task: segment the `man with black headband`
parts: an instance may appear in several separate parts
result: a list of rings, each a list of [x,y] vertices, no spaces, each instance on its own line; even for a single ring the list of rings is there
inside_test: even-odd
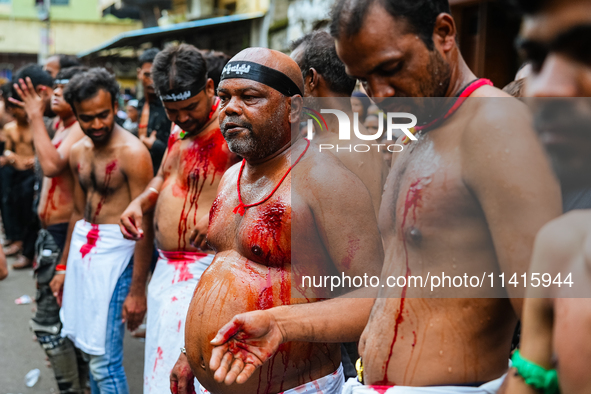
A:
[[[572,278],[578,288],[584,288],[585,292],[571,293],[568,286],[548,288],[543,292],[530,292],[524,303],[520,350],[513,355],[513,370],[508,374],[507,394],[564,393],[575,394],[591,392],[591,377],[587,371],[591,361],[591,337],[589,329],[591,318],[591,282],[588,275],[591,261],[591,211],[587,201],[578,201],[580,209],[567,213],[544,227],[537,237],[532,259],[531,272],[549,272],[554,280],[558,272],[572,272]],[[533,106],[536,129],[551,159],[564,191],[580,191],[591,186],[591,65],[588,60],[588,48],[591,41],[591,0],[553,0],[537,1],[517,0],[525,14],[518,48],[533,67],[525,82],[524,94]]]
[[[83,360],[80,352],[68,338],[60,337],[61,326],[59,315],[58,293],[54,294],[50,286],[51,281],[55,289],[63,284],[65,268],[59,264],[66,240],[68,225],[74,206],[74,180],[69,165],[69,156],[72,145],[84,137],[71,106],[64,100],[63,91],[72,77],[87,70],[85,67],[71,67],[60,70],[55,80],[50,109],[57,115],[57,120],[53,125],[56,134],[50,139],[44,123],[43,116],[45,103],[41,96],[35,93],[31,80],[22,81],[14,87],[22,99],[31,123],[36,154],[43,174],[37,211],[42,227],[37,238],[37,265],[35,270],[37,281],[37,310],[30,324],[33,330],[50,361],[61,393],[83,393],[88,379],[88,365]]]
[[[339,57],[343,60],[348,74],[359,79],[370,96],[387,112],[399,112],[400,104],[415,109],[417,101],[437,109],[445,97],[450,109],[428,121],[417,112],[419,135],[399,142],[406,148],[394,156],[382,199],[379,221],[386,256],[381,283],[386,283],[389,276],[406,279],[412,274],[426,279],[428,272],[463,275],[476,271],[481,275],[486,272],[526,273],[535,235],[542,225],[560,214],[560,192],[523,104],[491,86],[489,81],[477,79],[464,62],[456,44],[456,27],[446,0],[338,0],[335,5],[331,30]],[[282,341],[298,340],[307,341],[360,340],[359,381],[347,382],[347,393],[445,393],[489,393],[498,390],[506,373],[512,338],[521,310],[521,300],[512,288],[506,288],[506,298],[467,298],[458,288],[446,286],[433,292],[403,285],[381,287],[369,319],[360,326],[352,324],[341,299],[323,301],[306,309],[295,306],[250,314],[241,318],[246,324],[235,332],[237,337],[257,336],[269,340],[263,350],[272,354]],[[267,324],[254,327],[254,319],[265,320]],[[488,291],[501,290],[498,284]],[[275,343],[278,332],[283,340]],[[409,97],[404,103],[397,98]]]
[[[214,255],[205,253],[204,236],[207,230],[208,214],[216,195],[217,187],[223,174],[237,160],[230,151],[220,131],[218,122],[219,100],[215,95],[212,80],[207,77],[206,63],[199,51],[191,45],[181,45],[167,48],[158,54],[154,60],[152,72],[156,90],[170,119],[174,125],[160,169],[143,193],[128,206],[120,220],[121,230],[127,238],[137,240],[143,238],[142,225],[153,226],[148,214],[154,213],[154,224],[156,245],[159,250],[159,258],[148,289],[148,316],[147,320],[144,375],[144,394],[158,394],[168,391],[170,372],[184,344],[184,324],[191,297],[201,275],[211,262]],[[198,240],[191,244],[191,235]],[[136,286],[145,286],[144,282]]]
[[[282,305],[315,302],[320,296],[315,290],[291,288],[291,273],[298,261],[292,259],[292,239],[299,239],[303,259],[312,261],[314,273],[343,272],[350,276],[360,272],[362,264],[374,275],[380,271],[382,250],[370,196],[363,183],[333,156],[319,154],[317,146],[291,132],[292,125],[299,126],[302,101],[303,80],[298,65],[285,54],[262,48],[249,48],[236,55],[225,67],[218,90],[221,101],[220,123],[224,137],[232,151],[245,159],[224,174],[216,200],[211,210],[208,242],[217,253],[209,269],[204,273],[196,290],[187,316],[186,335],[186,355],[181,355],[171,377],[171,391],[186,394],[186,383],[182,371],[188,362],[201,385],[201,393],[317,393],[340,393],[343,381],[339,344],[285,343],[263,365],[257,357],[244,359],[248,370],[256,375],[248,381],[237,373],[245,364],[225,352],[230,348],[249,346],[232,337],[230,343],[216,348],[210,342],[217,332],[237,314]],[[292,182],[294,171],[306,179],[306,185],[296,191]],[[227,327],[215,340],[218,346],[232,335]],[[350,316],[351,320],[368,319],[364,314]],[[297,226],[291,226],[294,217],[301,218]],[[255,365],[262,367],[255,372]]]

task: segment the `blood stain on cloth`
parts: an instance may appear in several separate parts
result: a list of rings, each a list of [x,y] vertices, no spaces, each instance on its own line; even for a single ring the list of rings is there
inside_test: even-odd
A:
[[[163,351],[161,347],[158,347],[157,350],[157,356],[155,360],[154,365],[153,372],[155,372],[157,367],[158,361],[162,361],[163,359]]]
[[[98,240],[100,239],[99,226],[98,224],[91,224],[91,228],[87,234],[87,242],[81,247],[80,252],[83,258],[85,258],[87,254],[91,252],[93,248],[95,248]]]
[[[172,284],[189,280],[193,278],[193,274],[189,270],[189,264],[193,263],[193,260],[167,260],[167,264],[174,266],[175,270],[175,276],[173,277]]]

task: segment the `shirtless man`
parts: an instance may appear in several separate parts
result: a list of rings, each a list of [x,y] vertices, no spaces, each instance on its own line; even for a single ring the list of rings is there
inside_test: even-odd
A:
[[[135,242],[124,239],[117,223],[122,212],[145,188],[153,174],[149,152],[139,140],[115,123],[116,101],[119,87],[113,76],[101,68],[94,68],[71,78],[63,94],[67,103],[73,108],[80,126],[86,136],[71,147],[69,164],[74,180],[74,208],[70,222],[65,250],[69,251],[67,259],[62,308],[60,314],[63,325],[62,336],[67,336],[85,355],[89,362],[93,392],[102,393],[129,393],[127,382],[122,363],[124,320],[128,320],[128,325],[140,324],[145,312],[143,289],[130,288],[131,275],[143,275],[144,282],[149,266],[153,245],[142,240]],[[133,269],[134,265],[143,269]]]
[[[584,50],[591,34],[591,0],[572,0],[568,1],[548,0],[534,3],[520,0],[526,14],[521,33],[520,48],[526,58],[532,62],[532,71],[526,80],[524,96],[537,98],[531,100],[535,109],[536,127],[549,154],[564,189],[591,187],[591,106],[588,99],[591,95],[591,68]],[[532,298],[525,299],[522,326],[520,351],[521,357],[546,369],[545,375],[552,374],[549,370],[557,369],[561,393],[587,393],[591,391],[591,381],[587,368],[591,362],[591,338],[588,330],[591,319],[590,284],[588,275],[591,259],[591,210],[577,210],[564,215],[545,226],[539,233],[535,244],[530,272],[535,273],[550,273],[553,279],[556,272],[571,273],[575,288],[585,287],[585,293],[568,294],[569,288],[552,286],[543,293],[537,291],[527,292]],[[551,392],[550,387],[525,385],[524,378],[531,378],[520,368],[508,374],[507,393],[528,393]]]
[[[333,38],[326,31],[315,31],[294,42],[291,57],[300,67],[304,80],[304,95],[307,99],[305,105],[310,106],[342,110],[353,120],[353,112],[349,101],[356,82],[346,74],[344,65],[337,55]],[[370,153],[361,154],[344,150],[329,150],[352,172],[359,177],[368,189],[372,198],[377,215],[379,208],[384,184],[387,173],[381,154],[377,150]],[[339,144],[338,133],[338,118],[333,115],[325,115],[327,129],[315,130],[314,140],[315,144],[329,144],[335,146]],[[352,145],[365,142],[356,138],[352,132],[352,139],[346,143]],[[360,132],[366,135],[363,125],[363,119],[359,117]]]
[[[244,360],[256,376],[246,383],[233,372],[245,365],[223,355],[229,346],[218,348],[217,354],[212,354],[211,338],[236,313],[270,308],[274,306],[318,301],[314,290],[291,287],[291,271],[297,261],[292,260],[291,239],[296,239],[306,246],[305,257],[314,262],[315,275],[330,272],[345,272],[349,275],[360,274],[363,264],[370,274],[379,272],[382,252],[370,195],[360,180],[350,172],[333,155],[321,155],[303,139],[291,135],[291,124],[298,125],[302,104],[303,81],[297,64],[283,53],[262,48],[250,48],[241,52],[230,61],[223,72],[218,91],[222,104],[219,124],[231,150],[246,160],[228,170],[219,186],[218,196],[210,213],[208,242],[217,253],[209,269],[204,273],[196,290],[187,316],[186,337],[186,353],[192,370],[201,384],[202,393],[312,392],[320,389],[327,394],[340,392],[343,378],[340,364],[340,350],[338,344],[286,343],[279,348],[279,353],[264,364],[253,359]],[[298,191],[292,188],[292,170],[308,175],[306,188]],[[188,360],[181,356],[171,378],[171,391],[176,392],[176,372]],[[215,372],[219,368],[225,371],[233,370],[226,376]],[[293,215],[300,219],[297,227],[292,225]],[[186,393],[185,389],[179,380],[178,393]],[[349,250],[351,242],[357,246],[356,253]],[[262,367],[257,372],[252,363]],[[342,216],[341,207],[348,213]],[[318,195],[327,196],[323,201]],[[316,168],[326,170],[319,173]]]
[[[128,239],[141,239],[142,234],[140,225],[146,221],[145,214],[154,211],[154,223],[156,242],[159,252],[159,258],[148,289],[148,312],[144,372],[144,394],[168,392],[170,373],[185,343],[184,336],[185,319],[193,293],[201,275],[213,260],[213,254],[203,253],[204,241],[200,239],[194,247],[189,240],[192,233],[204,235],[207,230],[209,211],[215,198],[218,185],[225,171],[236,162],[236,157],[229,150],[219,128],[219,100],[215,95],[212,80],[207,77],[206,63],[199,51],[190,44],[168,47],[156,56],[151,70],[157,92],[171,121],[175,123],[162,164],[156,176],[141,195],[132,202],[120,218],[121,230]]]
[[[560,213],[559,189],[533,131],[525,107],[499,90],[480,82],[471,84],[476,79],[464,62],[456,45],[456,29],[446,0],[380,1],[341,0],[337,2],[331,30],[336,39],[337,52],[346,65],[348,74],[361,80],[369,95],[387,109],[388,97],[454,97],[467,86],[473,97],[498,97],[493,100],[466,100],[452,116],[420,136],[395,157],[385,188],[379,218],[386,256],[382,277],[445,271],[467,272],[478,262],[479,271],[526,272],[535,235],[541,226]],[[364,328],[352,324],[341,299],[325,301],[312,308],[282,307],[270,311],[239,315],[225,329],[244,339],[255,335],[264,352],[273,353],[281,341],[298,340],[333,341],[332,336],[353,340],[361,335],[359,351],[363,359],[363,385],[354,381],[348,382],[348,393],[407,392],[406,386],[424,386],[421,392],[488,392],[497,390],[507,369],[511,340],[521,308],[521,300],[513,298],[464,299],[406,298],[404,288],[383,287]],[[221,335],[212,343],[222,346],[225,338]],[[462,385],[478,386],[493,379],[481,389]],[[236,320],[245,328],[236,327]]]
[[[37,263],[35,271],[37,280],[36,313],[30,323],[31,327],[47,355],[51,364],[61,393],[81,393],[85,390],[88,373],[87,363],[83,361],[81,355],[69,339],[60,337],[61,326],[58,302],[50,287],[50,283],[56,274],[59,278],[55,282],[63,282],[65,267],[58,265],[66,240],[68,225],[73,209],[74,180],[69,165],[69,155],[72,145],[84,137],[71,106],[64,100],[63,91],[70,79],[87,69],[83,67],[71,67],[58,72],[54,86],[50,109],[58,116],[54,126],[57,132],[51,140],[44,124],[45,102],[41,96],[35,93],[34,87],[30,78],[15,84],[15,88],[22,99],[24,107],[30,119],[35,149],[43,175],[42,183],[37,211],[42,227],[37,238]]]

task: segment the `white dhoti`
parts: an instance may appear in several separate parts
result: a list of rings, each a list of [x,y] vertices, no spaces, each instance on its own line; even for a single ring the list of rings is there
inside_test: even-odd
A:
[[[340,394],[342,391],[344,380],[343,366],[341,364],[337,370],[330,374],[318,379],[280,393],[278,394]],[[201,394],[211,393],[202,386],[199,389]]]
[[[60,315],[63,325],[61,335],[69,338],[74,342],[75,346],[90,355],[103,355],[105,351],[105,345],[108,311],[113,292],[119,278],[129,263],[134,253],[135,242],[123,238],[118,224],[105,224],[97,225],[81,220],[76,223],[71,239]]]
[[[390,387],[384,386],[365,386],[358,382],[356,378],[350,378],[343,387],[342,394],[408,394],[450,394],[454,393],[477,394],[494,394],[498,392],[505,378],[506,374],[499,378],[478,386],[455,386],[451,385],[447,386],[429,386],[423,387],[397,386]]]
[[[209,266],[213,259],[213,255],[203,253],[175,251],[171,252],[159,251],[159,258],[148,288],[148,294],[144,375],[144,394],[153,394],[168,393],[170,389],[169,379],[170,373],[180,354],[180,348],[185,346],[184,335],[186,315],[195,289],[202,274]]]

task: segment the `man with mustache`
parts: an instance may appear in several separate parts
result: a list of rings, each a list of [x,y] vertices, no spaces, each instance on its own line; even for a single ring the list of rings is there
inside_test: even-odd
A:
[[[588,274],[591,260],[591,211],[587,209],[569,212],[545,226],[537,236],[530,271],[534,273],[549,273],[553,281],[559,272],[563,281],[571,273],[572,286],[529,288],[527,294],[530,298],[525,299],[519,354],[512,355],[514,368],[508,376],[507,393],[516,393],[587,393],[591,391],[591,379],[588,373],[588,366],[591,362],[591,341],[588,330],[591,319],[590,283]],[[550,157],[564,191],[580,190],[591,186],[591,65],[588,60],[588,47],[591,37],[591,0],[557,0],[535,1],[519,0],[518,4],[522,7],[525,15],[518,47],[524,56],[532,65],[532,70],[525,82],[525,94],[534,109],[535,126]]]
[[[51,109],[58,117],[54,125],[56,133],[51,140],[44,124],[45,103],[42,97],[36,94],[30,77],[14,86],[18,94],[22,99],[24,107],[30,119],[36,153],[43,175],[37,211],[42,227],[37,238],[37,265],[35,270],[37,281],[36,312],[30,324],[33,330],[50,361],[61,393],[83,393],[88,377],[88,365],[69,339],[61,337],[60,332],[62,327],[59,316],[58,294],[51,291],[51,284],[56,288],[63,284],[65,267],[59,264],[66,239],[69,221],[74,207],[74,180],[69,165],[69,157],[72,145],[84,137],[71,106],[64,99],[63,92],[70,79],[88,70],[83,67],[69,67],[59,71],[55,80],[51,104]]]
[[[124,239],[117,224],[123,211],[145,188],[153,174],[149,152],[139,140],[115,122],[116,104],[119,87],[114,77],[102,68],[95,68],[72,77],[63,93],[66,101],[72,108],[85,136],[73,145],[70,152],[69,163],[74,185],[74,207],[70,221],[62,262],[66,267],[62,306],[60,314],[63,325],[62,336],[67,336],[89,361],[91,388],[95,393],[130,393],[122,363],[124,322],[128,320],[128,327],[132,330],[141,323],[145,310],[145,293],[143,288],[130,286],[132,275],[143,275],[144,281],[149,267],[152,251],[152,244],[143,240],[135,242]]]
[[[286,343],[264,364],[254,357],[235,362],[224,354],[226,350],[242,344],[232,339],[230,344],[215,351],[210,342],[220,328],[237,313],[268,309],[279,305],[310,304],[327,294],[321,290],[301,286],[291,276],[305,264],[307,274],[318,275],[341,272],[351,276],[366,272],[377,275],[382,257],[382,249],[370,195],[363,183],[333,156],[318,154],[318,146],[300,137],[299,130],[303,84],[300,68],[285,54],[263,48],[249,48],[236,55],[225,67],[218,90],[221,101],[220,123],[224,137],[232,151],[245,159],[226,173],[220,184],[216,201],[211,209],[208,242],[217,253],[209,269],[204,273],[196,290],[187,316],[186,335],[186,357],[180,357],[171,377],[171,392],[186,393],[186,385],[176,372],[185,368],[187,361],[200,383],[202,393],[316,393],[340,393],[343,381],[339,344],[299,342]],[[257,376],[247,382],[235,372],[245,366]],[[368,319],[362,312],[349,317],[353,321]],[[303,183],[294,188],[296,178]],[[352,300],[350,306],[355,306],[358,300]],[[254,365],[262,367],[256,373]]]
[[[478,80],[465,63],[456,44],[456,27],[447,0],[338,0],[335,5],[331,27],[338,54],[345,64],[348,74],[359,79],[370,96],[387,112],[398,112],[401,106],[419,110],[447,105],[442,113],[417,112],[418,123],[414,142],[408,135],[402,142],[407,148],[394,156],[382,199],[379,221],[386,257],[381,278],[440,273],[521,273],[527,270],[535,235],[542,225],[560,214],[560,191],[534,132],[525,106],[482,80]],[[519,294],[508,288],[508,298],[482,298],[478,292],[461,293],[448,286],[436,293],[404,286],[380,288],[368,320],[358,327],[350,324],[341,299],[325,301],[303,310],[297,306],[239,315],[222,330],[247,343],[253,336],[259,345],[258,354],[273,354],[284,340],[330,341],[347,335],[347,340],[360,339],[360,382],[349,381],[346,390],[350,393],[461,392],[482,393],[498,391],[506,371],[512,337],[521,312]],[[226,338],[221,334],[212,344],[223,347]],[[249,376],[252,364],[235,372]],[[487,291],[500,290],[499,282]],[[232,357],[241,357],[240,352],[234,349]],[[227,373],[220,367],[220,376]]]
[[[212,79],[207,76],[206,62],[196,47],[184,44],[165,49],[155,57],[152,68],[152,74],[157,92],[169,118],[174,124],[165,155],[157,174],[140,196],[133,200],[120,218],[121,230],[126,238],[135,240],[146,239],[153,242],[153,235],[142,233],[141,226],[153,228],[150,216],[153,212],[156,244],[159,251],[159,258],[148,289],[148,311],[144,371],[144,393],[162,393],[168,391],[170,372],[184,345],[184,324],[191,297],[201,275],[212,261],[214,255],[203,252],[207,248],[204,240],[209,220],[209,212],[215,198],[218,185],[226,169],[236,162],[235,155],[231,153],[220,131],[218,120],[220,101],[215,95]],[[137,275],[143,281],[134,285],[145,286],[145,276]]]

